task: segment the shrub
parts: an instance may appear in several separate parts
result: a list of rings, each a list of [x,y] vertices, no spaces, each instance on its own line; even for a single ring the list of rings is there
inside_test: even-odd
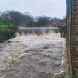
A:
[[[16,27],[16,26],[13,22],[5,20],[0,19],[0,42],[2,42],[9,39],[10,38],[14,37],[15,36],[15,32],[17,28]]]

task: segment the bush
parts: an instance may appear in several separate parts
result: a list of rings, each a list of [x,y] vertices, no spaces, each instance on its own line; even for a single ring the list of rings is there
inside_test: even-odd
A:
[[[15,36],[15,32],[17,28],[16,27],[16,26],[13,22],[5,20],[0,19],[0,42],[2,42],[11,38]]]

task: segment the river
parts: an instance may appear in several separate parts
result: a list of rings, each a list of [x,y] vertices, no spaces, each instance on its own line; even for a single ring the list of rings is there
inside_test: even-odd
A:
[[[55,75],[59,74],[63,72],[64,72],[64,59],[65,43],[65,39],[60,37],[60,36],[59,32],[58,34],[55,33],[51,34],[53,33],[50,33],[41,35],[38,36],[34,34],[18,36],[15,38],[11,39],[7,41],[2,44],[0,44],[0,78],[55,78]]]

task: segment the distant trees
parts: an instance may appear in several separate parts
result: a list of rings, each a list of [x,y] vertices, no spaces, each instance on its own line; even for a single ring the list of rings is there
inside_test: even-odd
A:
[[[59,26],[60,27],[64,25],[65,23],[64,19],[54,18],[49,17],[45,16],[41,16],[34,18],[30,15],[25,14],[17,11],[6,11],[8,12],[4,12],[1,14],[1,18],[6,20],[11,21],[17,25],[17,26],[21,26],[32,27],[37,27],[48,26],[50,24],[52,26]]]
[[[13,22],[18,26],[19,26],[22,25],[20,26],[31,25],[29,24],[33,21],[33,17],[28,15],[26,15],[22,13],[15,11],[7,11],[9,12],[5,12],[0,16],[4,19],[6,19]]]
[[[43,16],[41,17],[39,17],[35,20],[38,20],[36,22],[36,26],[40,27],[44,26],[44,27],[49,25],[50,19],[49,17]]]

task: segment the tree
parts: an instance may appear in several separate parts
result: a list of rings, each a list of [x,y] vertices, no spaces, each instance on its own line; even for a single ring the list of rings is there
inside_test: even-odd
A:
[[[7,11],[9,12],[5,12],[0,16],[4,19],[6,19],[13,22],[18,26],[27,26],[31,25],[31,24],[33,21],[33,17],[29,15],[26,15],[17,11]]]
[[[38,17],[36,22],[36,26],[40,27],[45,26],[47,26],[49,24],[50,18],[45,16],[43,17]]]

